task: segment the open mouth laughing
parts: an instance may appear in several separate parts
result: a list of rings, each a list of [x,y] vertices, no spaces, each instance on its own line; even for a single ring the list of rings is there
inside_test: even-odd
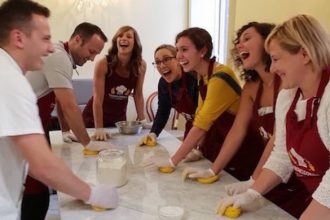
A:
[[[128,48],[129,47],[129,43],[125,41],[121,42],[120,41],[119,46],[122,48]]]
[[[169,70],[165,70],[161,72],[162,76],[166,78],[171,75],[172,71],[168,69]]]
[[[181,66],[185,66],[190,62],[186,61],[181,61],[179,62]]]
[[[243,61],[247,59],[250,55],[250,53],[246,51],[241,51],[239,54],[240,57]]]

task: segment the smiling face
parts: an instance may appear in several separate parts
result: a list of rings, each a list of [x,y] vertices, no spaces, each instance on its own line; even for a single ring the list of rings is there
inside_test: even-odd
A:
[[[118,35],[118,36],[116,40],[118,51],[120,53],[126,54],[128,53],[132,53],[134,45],[134,41],[135,41],[134,37],[134,33],[133,30],[129,30],[127,31],[122,33]]]
[[[155,62],[154,62],[156,67],[158,71],[161,75],[166,81],[166,82],[171,83],[181,78],[182,72],[180,65],[175,56],[170,50],[166,48],[158,49],[154,56]]]
[[[258,66],[262,65],[264,66],[263,62],[264,48],[264,40],[263,38],[257,31],[254,27],[250,27],[243,32],[239,38],[239,41],[235,46],[236,49],[243,66],[244,69],[249,70],[255,70]]]
[[[71,48],[70,46],[70,51],[72,55],[74,61],[76,65],[81,66],[89,60],[92,61],[94,60],[95,56],[99,54],[102,50],[104,46],[104,41],[98,34],[94,34],[91,38],[87,40],[83,40],[79,35],[75,36],[75,40],[74,38],[75,43],[73,47]]]
[[[191,40],[187,37],[182,37],[177,40],[176,46],[177,50],[177,56],[176,56],[180,64],[185,72],[196,71],[199,67],[202,61],[205,54],[205,49],[199,50],[197,50],[195,46]]]
[[[24,71],[31,70],[37,70],[42,68],[43,62],[42,58],[53,52],[54,49],[51,40],[50,30],[47,18],[41,15],[33,14],[32,17],[32,26],[33,28],[29,34],[22,33],[25,39],[24,45],[24,49],[27,53],[26,55],[27,59],[24,65]]]
[[[269,44],[269,53],[271,57],[272,61],[271,66],[271,72],[275,73],[281,77],[282,81],[283,88],[288,89],[296,87],[301,85],[303,80],[305,77],[307,69],[307,65],[311,62],[309,58],[304,52],[302,48],[295,54],[290,53],[282,48],[277,40],[273,39]]]

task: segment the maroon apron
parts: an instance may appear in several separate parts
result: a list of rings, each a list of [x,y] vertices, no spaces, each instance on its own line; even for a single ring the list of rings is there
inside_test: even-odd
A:
[[[126,78],[119,76],[110,65],[108,57],[107,56],[108,64],[108,73],[105,78],[105,83],[103,105],[102,104],[103,112],[103,127],[114,127],[116,122],[126,120],[126,115],[128,100],[129,96],[135,88],[137,81],[137,77],[134,73],[130,73],[130,77]],[[83,117],[86,127],[94,127],[93,104],[93,96],[87,104],[83,112]]]
[[[307,100],[306,113],[305,119],[300,121],[297,120],[297,116],[294,110],[301,94],[301,90],[299,88],[297,91],[294,99],[286,116],[286,138],[288,155],[294,168],[295,174],[298,179],[302,181],[308,191],[309,198],[306,198],[300,202],[306,208],[312,199],[311,196],[319,185],[325,173],[329,168],[329,158],[330,154],[320,137],[317,126],[317,113],[321,99],[323,95],[325,88],[329,81],[329,69],[323,71],[322,76],[316,97]]]
[[[48,94],[38,99],[38,102],[37,102],[39,110],[39,114],[45,134],[48,133],[47,128],[51,120],[51,113],[54,109],[55,105],[55,96],[53,91]],[[48,191],[48,187],[39,181],[33,178],[28,175],[25,182],[25,189],[24,194],[35,194],[44,193],[42,192]]]
[[[256,127],[250,126],[248,133],[242,144],[240,148],[225,168],[226,171],[235,177],[240,180],[245,180],[249,178],[252,174],[260,158],[263,151],[263,141]],[[235,119],[235,115],[234,115],[226,111],[215,120],[213,124],[207,132],[205,136],[204,142],[200,149],[203,154],[203,156],[213,162],[217,157],[220,151],[222,145]],[[199,92],[201,96],[202,100],[205,100],[207,93],[207,85],[205,85],[203,80],[201,77],[199,84]],[[209,62],[208,76],[209,80],[212,76],[213,71],[214,59]],[[226,95],[224,94],[218,94],[221,95]]]
[[[280,78],[276,75],[275,74],[274,82],[273,103],[273,112],[271,113],[266,114],[262,115],[259,115],[258,111],[260,107],[261,95],[262,97],[263,91],[263,86],[261,80],[259,83],[258,90],[256,96],[256,98],[253,105],[253,118],[251,123],[255,123],[259,129],[260,134],[263,138],[266,144],[273,133],[274,124],[275,118],[275,106],[280,84]]]
[[[181,86],[178,91],[175,98],[173,96],[171,86],[171,84],[168,84],[168,90],[170,97],[172,105],[176,111],[184,116],[186,120],[184,136],[184,139],[192,127],[194,118],[195,111],[197,106],[194,103],[193,99],[189,94],[188,92],[186,74],[189,74],[187,73],[183,73],[182,75],[181,82]],[[175,100],[173,103],[173,97]]]
[[[304,185],[297,179],[296,175],[292,175],[287,183],[285,185],[284,183],[280,184],[265,195],[265,197],[289,213],[295,217],[298,218],[304,210],[306,208],[305,205],[301,206],[301,201],[305,201],[308,197],[308,195]],[[275,106],[280,84],[280,78],[275,74],[274,84],[273,105],[273,112],[263,115],[258,115],[258,110],[260,107],[260,102],[263,89],[262,83],[260,82],[253,108],[254,109],[253,118],[251,123],[254,123],[258,126],[260,134],[265,142],[265,146],[273,132],[275,116]]]

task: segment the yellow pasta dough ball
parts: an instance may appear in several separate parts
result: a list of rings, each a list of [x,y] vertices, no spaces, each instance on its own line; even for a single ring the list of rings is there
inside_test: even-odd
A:
[[[156,141],[152,141],[154,140],[148,138],[145,142],[146,145],[149,146],[156,146]]]
[[[103,211],[105,211],[107,209],[95,206],[92,206],[92,208],[93,210],[98,212]]]
[[[240,216],[241,212],[241,209],[240,208],[236,208],[232,206],[228,206],[230,207],[227,207],[224,214],[226,217],[233,218],[238,218],[236,217]]]
[[[94,151],[86,149],[84,149],[83,152],[84,155],[96,155],[100,152],[97,151]]]
[[[206,184],[210,184],[216,182],[219,178],[219,176],[217,175],[212,176],[207,178],[197,178],[197,181],[200,183]]]
[[[175,169],[172,167],[160,167],[159,170],[160,172],[165,173],[172,173]]]

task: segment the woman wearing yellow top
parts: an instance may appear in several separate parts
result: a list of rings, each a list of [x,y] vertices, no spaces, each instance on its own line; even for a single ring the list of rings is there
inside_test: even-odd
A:
[[[235,73],[227,66],[217,63],[211,56],[213,47],[211,35],[205,30],[201,28],[189,28],[178,34],[176,38],[177,58],[185,72],[196,71],[198,76],[199,95],[198,104],[193,125],[186,138],[178,150],[169,160],[165,161],[155,158],[149,159],[147,165],[152,165],[160,167],[175,167],[198,143],[203,156],[212,161],[214,161],[218,154],[221,146],[233,122],[239,106],[240,96],[240,87]],[[247,150],[248,147],[242,147],[228,165],[226,170],[239,179],[248,178],[255,167],[257,162],[252,157],[256,157],[260,158],[262,151],[262,147],[263,143],[256,129],[250,129],[251,133],[244,142],[244,146],[248,142],[251,147]],[[214,172],[210,169],[210,176],[215,176]],[[249,160],[242,161],[243,159],[249,157]]]
[[[210,168],[215,174],[220,173],[241,146],[241,143],[244,139],[248,129],[248,125],[253,124],[257,126],[264,141],[263,155],[259,160],[256,170],[252,173],[249,180],[231,184],[225,186],[225,190],[229,195],[238,194],[246,191],[253,183],[258,176],[274,145],[272,136],[274,132],[275,110],[275,104],[280,88],[281,80],[279,76],[270,72],[271,59],[269,54],[265,52],[264,44],[267,37],[275,25],[267,23],[251,22],[241,27],[237,32],[232,53],[237,68],[242,70],[241,76],[245,81],[241,96],[240,107],[236,115],[234,123],[227,135],[220,152],[216,159]],[[302,200],[308,198],[305,188],[298,180],[294,174],[286,184],[281,184],[265,195],[266,198],[294,216],[298,218],[305,207],[302,205],[297,205]],[[196,167],[188,167],[184,170],[188,178],[207,178],[208,171],[204,168]]]

